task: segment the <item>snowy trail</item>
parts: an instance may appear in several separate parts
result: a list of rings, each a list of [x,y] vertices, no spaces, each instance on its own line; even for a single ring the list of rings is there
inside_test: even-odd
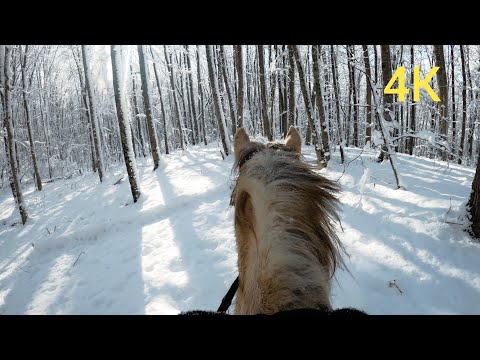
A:
[[[222,161],[216,145],[198,146],[163,157],[161,168],[154,174],[150,159],[138,161],[142,197],[133,205],[126,178],[117,185],[113,185],[125,171],[123,166],[110,168],[105,182],[100,185],[95,173],[45,185],[44,191],[35,193],[31,184],[23,187],[30,218],[26,226],[13,225],[18,217],[7,187],[0,194],[0,314],[175,314],[183,310],[216,308],[236,275],[236,254],[233,226],[233,210],[229,205],[232,158]],[[407,191],[393,190],[394,181],[389,163],[379,164],[373,161],[373,153],[365,151],[344,171],[335,152],[330,168],[321,173],[333,180],[340,178],[343,232],[339,229],[339,235],[350,257],[344,260],[353,276],[338,269],[332,292],[334,307],[354,306],[373,314],[480,314],[480,245],[471,241],[458,224],[459,208],[469,193],[474,170],[456,165],[398,154],[398,163]],[[346,149],[349,161],[360,154],[361,149]],[[313,148],[305,147],[304,153],[309,161],[314,161]],[[393,279],[398,287],[388,285]]]

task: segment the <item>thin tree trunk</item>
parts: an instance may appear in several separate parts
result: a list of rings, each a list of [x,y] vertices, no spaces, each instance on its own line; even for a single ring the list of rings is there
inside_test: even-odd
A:
[[[435,57],[435,63],[439,68],[436,74],[437,76],[437,81],[439,89],[439,94],[440,100],[439,104],[440,108],[440,132],[446,139],[448,132],[448,99],[447,78],[443,45],[433,45],[433,49]],[[446,151],[442,151],[442,159],[447,161],[447,155]]]
[[[170,80],[171,89],[174,102],[175,115],[177,119],[177,125],[179,130],[179,134],[181,147],[182,150],[185,150],[185,142],[183,130],[182,120],[180,116],[179,105],[178,105],[176,89],[175,90],[175,85],[173,69],[173,65],[169,62],[167,52],[166,46],[164,44],[164,49],[165,61],[168,68],[169,68]]]
[[[130,122],[128,118],[128,112],[125,107],[124,103],[126,96],[120,80],[122,68],[121,57],[121,49],[119,45],[111,45],[111,53],[112,69],[114,93],[117,115],[119,125],[121,142],[124,158],[128,176],[133,199],[136,203],[141,194],[137,181],[136,162],[132,152],[133,148],[133,144],[131,136]]]
[[[200,54],[199,56],[200,47],[201,46],[197,45],[196,60],[197,58],[197,74],[198,92],[200,96],[200,106],[199,108],[201,116],[200,119],[201,119],[202,135],[203,137],[204,145],[207,145],[206,128],[205,118],[204,111],[204,98],[201,80],[200,61]]]
[[[288,46],[289,62],[289,88],[288,111],[288,129],[290,126],[294,126],[295,114],[295,60],[293,52],[292,46]]]
[[[272,134],[272,138],[275,138],[275,118],[274,114],[275,106],[274,106],[276,90],[277,78],[277,74],[276,69],[275,69],[271,75],[270,78],[270,130]],[[274,61],[275,63],[274,67],[276,68],[277,55],[277,47],[275,44],[275,55],[272,55],[274,53],[273,52],[270,46],[269,58],[270,58],[269,62],[269,66],[271,65],[273,60]],[[272,56],[275,59],[271,60]]]
[[[456,120],[455,97],[455,80],[454,71],[455,73],[454,64],[454,46],[452,45],[450,46],[451,54],[451,84],[450,84],[452,92],[452,142],[451,140],[452,145],[451,147],[452,159],[453,161],[456,151],[457,153],[456,138]]]
[[[38,167],[32,129],[31,125],[29,105],[28,106],[27,95],[26,72],[26,66],[28,49],[28,45],[26,45],[25,50],[23,54],[23,58],[21,61],[22,83],[23,91],[23,99],[27,129],[30,146],[30,150],[35,178],[36,186],[39,191],[43,190],[42,189],[42,183]],[[20,50],[22,54],[22,49],[20,44]]]
[[[7,157],[10,167],[10,182],[12,186],[13,196],[18,207],[22,222],[22,224],[25,224],[28,218],[27,211],[24,202],[18,178],[17,165],[15,160],[16,156],[12,114],[12,102],[11,95],[12,87],[11,83],[12,69],[11,64],[12,52],[11,45],[9,46],[5,46],[4,75],[4,106],[5,110],[4,119],[4,128],[6,129],[7,151]]]
[[[235,108],[234,103],[227,72],[225,56],[224,45],[220,45],[219,58],[218,60],[219,64],[219,68],[221,68],[222,73],[225,86],[227,94],[228,104],[229,102],[230,115],[232,126],[232,134],[234,137],[236,130],[236,123]]]
[[[165,152],[167,154],[169,154],[169,150],[167,133],[167,129],[166,118],[163,100],[163,97],[160,84],[159,78],[158,71],[155,60],[154,59],[153,64],[154,72],[158,90],[159,94],[160,103],[161,109],[161,114],[162,114],[164,133],[163,131],[164,136]],[[153,60],[153,52],[151,46],[149,48]]]
[[[381,51],[382,73],[382,78],[383,88],[385,89],[392,76],[391,62],[390,49],[390,45],[381,45]],[[391,114],[393,110],[393,95],[383,93],[383,108],[384,112],[383,116],[386,122],[393,122]],[[383,145],[377,161],[382,162],[386,156],[390,153],[384,143]]]
[[[465,66],[465,57],[464,52],[463,45],[460,45],[460,50],[462,70],[462,81],[463,79],[462,86],[462,118],[461,116],[462,125],[460,145],[458,161],[458,164],[462,164],[464,156],[465,134],[466,129],[467,111],[467,84]]]
[[[389,45],[381,45],[382,74],[382,78],[383,88],[385,89],[388,83],[392,77],[392,72],[390,50]],[[384,117],[386,121],[393,121],[391,114],[393,110],[393,104],[394,100],[392,94],[387,94],[383,93],[383,97]]]
[[[350,64],[351,76],[352,84],[351,82],[352,88],[352,96],[353,102],[352,106],[353,116],[353,144],[356,148],[359,146],[358,131],[358,108],[357,103],[358,103],[356,87],[355,74],[355,52],[354,45],[349,45],[350,53],[349,58]]]
[[[85,86],[84,80],[82,75],[83,71],[81,70],[80,63],[80,54],[77,55],[75,50],[77,46],[73,46],[71,48],[76,65],[79,76],[82,98],[82,103],[84,108],[87,121],[87,126],[89,134],[89,141],[91,157],[92,164],[92,168],[93,172],[97,172],[96,165],[96,157],[94,145],[94,140],[93,133],[91,116],[88,103],[87,92]]]
[[[149,131],[149,141],[153,159],[154,163],[153,172],[158,168],[160,161],[160,153],[158,148],[158,144],[155,127],[153,120],[153,116],[152,112],[150,95],[149,78],[147,72],[147,65],[144,52],[143,45],[137,45],[137,49],[139,58],[139,63],[141,79],[141,86],[145,109],[147,126]]]
[[[132,75],[132,94],[134,105],[135,113],[135,117],[137,121],[137,124],[140,147],[143,157],[146,157],[144,140],[143,137],[143,127],[141,123],[141,119],[140,114],[138,107],[137,97],[136,93],[135,74],[134,75],[131,65],[130,67]]]
[[[96,167],[98,171],[100,182],[102,182],[104,174],[104,170],[102,148],[100,140],[100,134],[97,116],[96,106],[94,102],[93,91],[90,79],[90,74],[89,65],[87,59],[87,53],[86,45],[82,45],[82,55],[84,68],[85,78],[85,82],[90,108],[90,113],[92,121],[92,126],[94,142],[95,149],[97,162]]]
[[[188,112],[190,111],[188,101],[188,87],[186,86],[187,80],[184,81],[184,75],[182,70],[180,76],[180,87],[179,95],[181,99],[181,103],[183,111],[183,119],[185,119],[185,125],[188,130],[190,130],[190,134],[192,135],[192,142],[191,140],[192,145],[195,145],[195,141],[193,139],[193,123],[191,114]],[[182,56],[186,54],[180,54],[180,60],[175,54],[175,58],[180,69],[184,69],[183,68],[182,58],[185,63],[184,56]],[[186,135],[187,145],[189,144],[188,137],[190,136]]]
[[[299,52],[297,45],[289,45],[293,51],[296,62],[297,69],[299,77],[301,90],[303,95],[308,121],[312,131],[313,140],[319,168],[323,168],[327,166],[324,155],[323,150],[319,143],[319,138],[317,128],[314,121],[311,103],[310,102],[310,97],[307,91],[306,81],[305,80],[303,68],[300,57]]]
[[[337,78],[338,73],[336,67],[336,58],[334,54],[334,48],[332,44],[330,47],[331,60],[332,74],[333,85],[334,91],[334,101],[336,105],[336,117],[338,129],[340,151],[341,161],[342,165],[344,162],[344,150],[343,148],[345,139],[340,115],[340,96],[338,83]]]
[[[191,104],[192,120],[194,128],[194,137],[193,135],[194,144],[198,142],[200,137],[197,117],[195,103],[194,99],[193,86],[194,85],[193,80],[191,68],[190,54],[188,45],[184,45],[187,52],[186,56],[189,82],[190,86],[189,87],[190,100]]]
[[[366,76],[366,123],[367,121],[366,130],[366,142],[371,144],[372,136],[372,112],[371,101],[372,97],[370,85],[369,87],[368,84],[371,79],[371,72],[369,56],[368,47],[367,45],[362,45],[364,56],[364,60]]]
[[[230,155],[231,149],[230,140],[227,129],[219,92],[218,85],[217,77],[215,75],[213,60],[213,52],[212,45],[206,45],[206,54],[208,66],[208,70],[213,96],[218,126],[225,155],[226,156]]]
[[[242,46],[240,45],[234,45],[234,58],[237,74],[238,81],[237,96],[237,105],[236,103],[237,111],[237,119],[236,128],[244,127],[243,120],[243,114],[244,106],[243,108],[244,100],[244,84],[243,63]]]
[[[412,101],[411,104],[410,128],[410,130],[413,134],[416,130],[416,107],[415,102]],[[413,87],[414,79],[414,47],[415,46],[411,45],[410,54],[411,76],[411,83]],[[415,144],[415,138],[411,137],[407,138],[408,143],[407,148],[408,146],[408,151],[410,155],[413,155],[413,151]]]
[[[257,97],[258,87],[256,82],[255,65],[255,59],[251,60],[252,56],[248,46],[246,47],[247,57],[246,69],[247,89],[247,97],[249,108],[250,118],[253,134],[257,134],[257,121],[259,118],[257,108],[257,103],[258,95]]]
[[[259,62],[258,61],[260,80],[260,92],[262,109],[263,123],[264,136],[268,137],[268,141],[272,141],[273,139],[271,131],[270,122],[268,117],[267,104],[266,86],[265,79],[265,65],[264,52],[263,45],[257,45],[258,56]]]
[[[473,159],[473,141],[475,129],[476,106],[469,106],[471,107],[467,143],[468,143],[467,148],[467,154],[470,159]],[[466,49],[467,61],[467,67],[466,65],[467,72],[468,86],[470,90],[469,92],[470,104],[473,104],[478,97],[477,92],[475,92],[472,83],[472,77],[470,67],[470,54],[468,45]]]
[[[325,162],[328,164],[330,157],[330,152],[328,135],[327,128],[327,122],[325,117],[322,90],[320,86],[320,74],[318,62],[321,51],[320,45],[313,45],[312,50],[312,59],[314,83],[314,88],[316,101],[319,117],[321,132],[322,145],[325,158]]]

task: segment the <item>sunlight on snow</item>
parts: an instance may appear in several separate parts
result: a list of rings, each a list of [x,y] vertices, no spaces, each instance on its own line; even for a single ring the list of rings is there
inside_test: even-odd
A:
[[[175,307],[175,302],[170,296],[175,290],[168,291],[169,295],[166,295],[165,288],[181,289],[189,283],[189,277],[182,264],[181,253],[175,241],[175,235],[169,219],[165,219],[142,227],[142,252],[141,262],[145,296],[146,296],[146,313],[166,313],[179,312]]]

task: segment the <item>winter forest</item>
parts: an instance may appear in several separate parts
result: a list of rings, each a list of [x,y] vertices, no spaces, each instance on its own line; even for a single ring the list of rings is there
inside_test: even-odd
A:
[[[233,209],[229,202],[233,183],[234,135],[242,127],[253,140],[283,142],[291,126],[298,130],[302,139],[302,156],[317,172],[341,186],[338,235],[346,250],[345,269],[338,269],[332,284],[332,307],[354,307],[371,314],[480,314],[480,46],[463,45],[35,45],[0,45],[0,115],[2,123],[0,154],[0,314],[175,314],[192,309],[215,310],[238,273]]]

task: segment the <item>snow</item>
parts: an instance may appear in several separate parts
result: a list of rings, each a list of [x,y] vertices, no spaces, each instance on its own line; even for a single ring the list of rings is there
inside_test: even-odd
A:
[[[152,173],[152,158],[137,160],[143,200],[133,204],[127,179],[113,186],[125,172],[125,166],[110,167],[102,184],[94,172],[45,184],[42,192],[34,191],[34,184],[21,184],[30,218],[22,227],[8,185],[0,193],[0,314],[173,314],[192,309],[216,310],[237,274],[232,208],[229,203],[232,180],[231,169],[234,156],[222,160],[217,142],[205,146],[199,145],[163,157],[164,166]],[[339,151],[332,148],[333,161],[321,173],[333,180],[338,180],[343,190],[340,196],[342,229],[338,227],[338,234],[348,253],[345,262],[350,272],[338,269],[332,285],[332,303],[335,308],[351,306],[373,314],[480,314],[480,244],[472,240],[462,229],[463,206],[470,191],[475,169],[397,153],[397,167],[408,184],[407,190],[395,190],[395,182],[390,165],[376,163],[374,150],[345,148],[347,157],[354,160],[345,168],[339,161]],[[308,162],[316,163],[313,146],[305,146],[303,152]]]

